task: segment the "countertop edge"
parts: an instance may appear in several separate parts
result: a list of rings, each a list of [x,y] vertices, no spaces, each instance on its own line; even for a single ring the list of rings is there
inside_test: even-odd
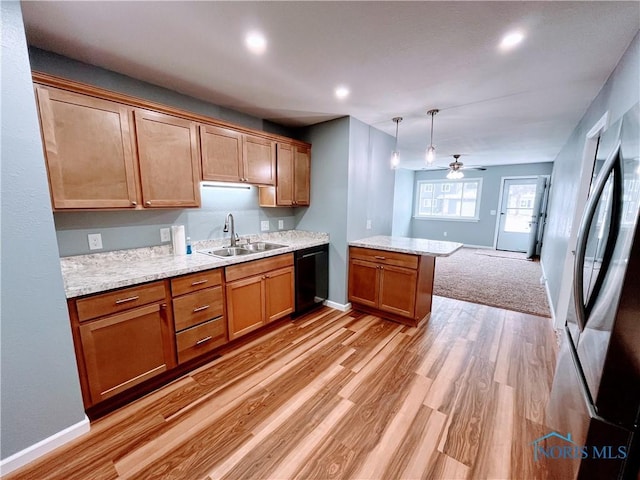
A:
[[[404,247],[383,245],[374,242],[360,241],[352,241],[348,243],[349,246],[374,249],[379,250],[418,255],[424,255],[438,257],[446,257],[451,255],[460,249],[464,247],[464,244],[456,242],[450,242],[453,246],[445,252],[440,251],[424,250]]]
[[[294,252],[298,250],[329,244],[329,239],[306,241],[302,244],[289,246],[280,249],[223,259],[196,252],[190,255],[204,257],[199,259],[202,263],[166,270],[161,272],[136,275],[126,279],[111,281],[84,287],[67,286],[67,279],[64,274],[66,300],[70,300],[89,295],[102,293],[121,288],[128,287],[179,276],[239,264]],[[170,255],[167,259],[174,257]]]

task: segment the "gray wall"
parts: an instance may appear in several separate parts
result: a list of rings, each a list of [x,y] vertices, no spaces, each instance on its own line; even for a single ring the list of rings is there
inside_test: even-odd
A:
[[[193,241],[223,237],[222,227],[226,213],[231,212],[237,221],[237,230],[240,235],[260,233],[260,220],[270,220],[270,231],[278,230],[278,220],[284,220],[284,229],[294,228],[295,222],[294,210],[290,208],[259,208],[258,203],[258,190],[254,187],[249,190],[236,190],[205,187],[202,191],[202,208],[125,212],[58,212],[54,214],[60,255],[65,256],[89,253],[87,233],[100,233],[103,237],[103,249],[93,252],[161,245],[159,229],[174,224],[184,224]],[[294,131],[267,121],[215,105],[105,69],[73,60],[66,57],[32,47],[29,51],[32,70],[48,73],[193,112],[232,122],[248,127],[292,137],[297,136]]]
[[[393,207],[392,236],[411,237],[411,224],[413,213],[413,194],[415,178],[415,172],[412,170],[398,169],[395,173],[395,181]]]
[[[260,226],[263,220],[269,221],[269,231],[279,230],[279,220],[283,220],[283,230],[295,228],[295,217],[293,208],[259,208],[258,203],[258,188],[243,189],[202,186],[201,190],[202,206],[198,209],[134,211],[88,212],[58,212],[54,214],[60,256],[66,256],[149,246],[160,245],[160,228],[168,227],[172,225],[185,225],[186,233],[193,241],[229,237],[222,230],[227,213],[233,213],[236,231],[240,236],[261,233]],[[102,234],[103,249],[94,251],[88,250],[88,233],[98,233]]]
[[[624,113],[640,100],[640,32],[635,37],[601,90],[589,107],[555,160],[550,193],[547,227],[541,257],[544,266],[554,313],[557,304],[562,278],[564,264],[576,205],[583,151],[586,135],[598,120],[608,111],[610,125],[616,123]]]
[[[349,168],[347,223],[347,240],[349,241],[376,235],[391,235],[393,214],[394,186],[394,173],[390,168],[390,157],[393,150],[395,141],[393,137],[352,117],[350,121],[349,148]],[[371,221],[371,229],[366,228],[368,219]]]
[[[61,274],[41,143],[21,12],[19,2],[2,1],[0,5],[2,33],[2,119],[1,210],[2,216],[1,285],[1,401],[0,456],[4,459],[84,419],[84,415]]]
[[[349,117],[342,118],[321,123],[305,129],[303,138],[312,144],[311,175],[311,198],[309,207],[296,211],[296,229],[327,232],[330,236],[329,259],[329,300],[342,304],[346,304],[346,295],[345,284],[346,280],[347,224],[346,212],[348,189],[349,133]]]
[[[493,247],[497,215],[491,215],[491,210],[498,211],[499,199],[502,177],[515,176],[528,176],[547,175],[551,174],[553,164],[549,162],[518,165],[510,165],[495,167],[489,167],[484,171],[469,170],[465,172],[465,178],[482,178],[482,188],[478,221],[458,221],[411,219],[411,236],[421,238],[453,241],[475,246],[482,246]],[[445,179],[447,171],[417,171],[415,175],[414,190],[414,200],[411,212],[413,217],[415,205],[415,186],[419,180]]]

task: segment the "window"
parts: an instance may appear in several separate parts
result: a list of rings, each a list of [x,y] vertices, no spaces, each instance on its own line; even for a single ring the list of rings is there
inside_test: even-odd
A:
[[[440,180],[418,181],[418,196],[416,203],[417,208],[415,214],[416,218],[422,218],[470,220],[477,220],[478,218],[482,179],[478,178],[468,179],[452,182],[448,180]]]

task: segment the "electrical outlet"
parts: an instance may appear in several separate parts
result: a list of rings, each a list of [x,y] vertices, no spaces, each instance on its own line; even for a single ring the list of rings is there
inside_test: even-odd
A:
[[[447,231],[443,232],[444,237],[447,237],[447,232],[445,232]]]
[[[170,228],[161,228],[160,231],[160,236],[161,242],[167,242],[171,241],[171,239]]]
[[[372,222],[369,218],[366,222],[366,229],[369,230],[372,228]]]
[[[97,233],[98,234],[88,234],[88,237],[89,249],[92,250],[102,249],[103,247],[102,241],[101,234]]]
[[[497,210],[490,210],[490,215],[495,216],[497,212],[495,211]]]
[[[278,229],[282,230],[283,228],[284,230],[284,220],[279,220],[278,223]]]
[[[269,231],[269,222],[268,220],[266,221],[261,221],[261,231]]]

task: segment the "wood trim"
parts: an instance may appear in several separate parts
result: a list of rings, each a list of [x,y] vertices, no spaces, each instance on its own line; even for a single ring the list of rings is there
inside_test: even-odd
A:
[[[220,127],[229,128],[248,134],[258,136],[280,142],[284,141],[298,145],[310,147],[308,143],[295,139],[248,128],[234,123],[197,114],[188,111],[146,100],[83,83],[67,79],[42,72],[32,71],[33,82],[100,98],[110,100],[128,105],[135,108],[148,109],[167,114],[198,122],[212,124]]]
[[[349,253],[351,258],[372,262],[383,265],[394,265],[396,266],[417,269],[419,260],[419,255],[381,250],[359,247],[349,247]]]
[[[360,311],[395,321],[412,327],[416,327],[430,318],[431,312],[427,313],[425,317],[414,319],[388,312],[352,301],[352,306],[353,310]]]
[[[294,262],[292,253],[284,254],[231,266],[225,268],[225,273],[226,281],[230,282],[247,277],[266,273],[270,271],[289,266],[293,266]]]

